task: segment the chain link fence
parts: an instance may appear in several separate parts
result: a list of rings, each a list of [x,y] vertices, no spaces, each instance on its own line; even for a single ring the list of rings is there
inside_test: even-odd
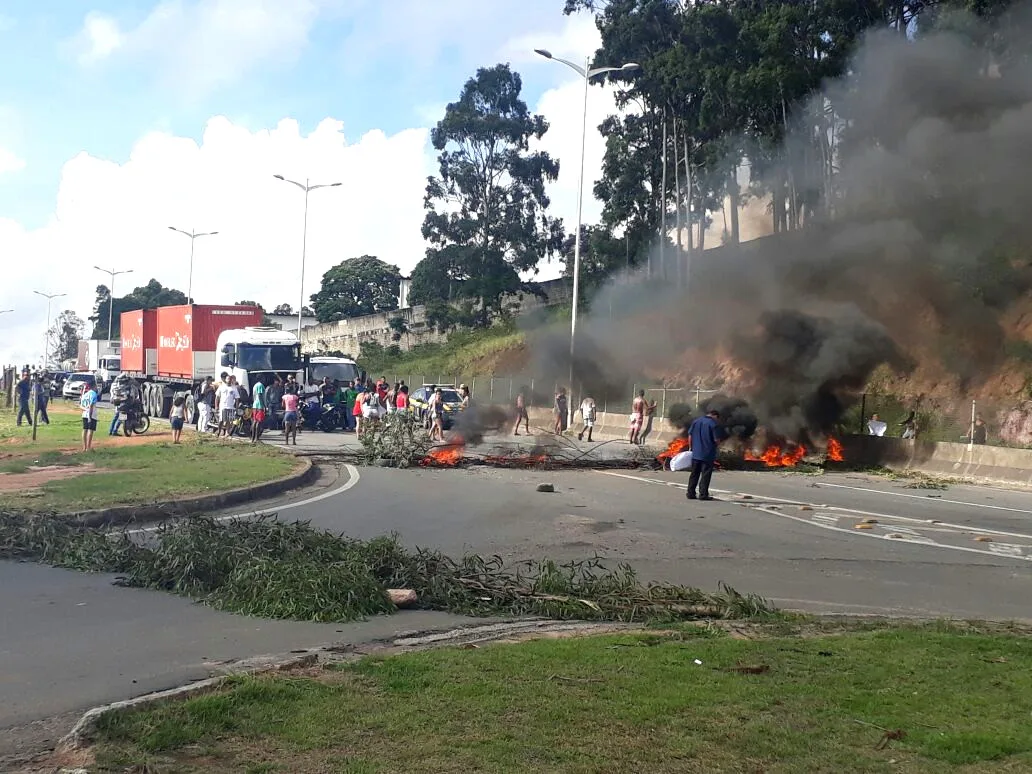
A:
[[[448,386],[466,384],[476,399],[489,404],[513,405],[518,394],[522,391],[527,398],[528,406],[536,408],[552,408],[556,393],[567,383],[528,373],[520,373],[504,376],[478,375],[474,374],[420,373],[371,374],[371,377],[384,376],[392,383],[404,382],[412,390],[424,385]],[[630,383],[623,389],[592,392],[591,385],[579,386],[571,397],[575,409],[588,394],[594,398],[599,412],[630,412],[632,401],[639,391],[645,390],[647,400],[656,403],[656,417],[665,417],[670,406],[687,403],[695,408],[719,390],[699,387],[671,386]]]
[[[917,437],[923,440],[966,444],[970,443],[1020,448],[1032,448],[1032,401],[1010,402],[960,398],[954,401],[945,401],[926,398],[907,399],[894,396],[870,392],[862,395],[858,404],[854,406],[843,416],[841,424],[844,432],[856,434],[870,434],[872,419],[885,423],[884,435],[902,437],[908,430],[911,419]]]
[[[840,419],[838,432],[842,434],[870,434],[869,424],[874,416],[886,425],[883,435],[901,437],[909,428],[908,422],[913,412],[912,423],[917,437],[924,440],[958,443],[972,443],[1032,449],[1032,401],[1012,402],[959,399],[950,402],[925,398],[909,399],[868,391]],[[476,400],[491,404],[511,406],[521,390],[525,395],[529,407],[550,409],[554,404],[555,395],[565,382],[529,373],[498,376],[463,373],[407,373],[403,374],[376,374],[387,376],[391,382],[405,382],[412,390],[423,385],[468,385]],[[570,400],[574,410],[590,392],[601,412],[630,413],[633,398],[644,389],[647,401],[656,403],[655,417],[664,419],[673,405],[686,404],[697,410],[708,398],[722,390],[699,386],[682,386],[630,383],[625,388],[600,394],[591,392],[591,388],[575,390]]]

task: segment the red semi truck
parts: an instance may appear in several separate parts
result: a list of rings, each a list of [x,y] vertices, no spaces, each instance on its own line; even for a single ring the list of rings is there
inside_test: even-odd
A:
[[[294,334],[262,325],[264,312],[257,306],[218,306],[193,304],[127,312],[121,314],[122,370],[140,383],[145,412],[150,416],[168,417],[172,401],[178,394],[186,397],[188,422],[195,417],[193,391],[210,375],[218,382],[223,372],[232,374],[249,393],[257,374],[285,376],[292,373],[301,379],[302,365],[299,341]]]

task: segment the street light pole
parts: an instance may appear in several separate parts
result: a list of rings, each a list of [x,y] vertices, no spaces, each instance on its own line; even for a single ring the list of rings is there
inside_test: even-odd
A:
[[[48,299],[47,310],[47,320],[44,339],[45,341],[45,352],[43,362],[43,367],[45,371],[48,367],[49,353],[49,334],[51,311],[51,305],[52,299],[65,296],[65,293],[50,294],[35,290],[34,293]],[[7,312],[14,310],[3,310]]]
[[[303,230],[303,239],[301,269],[300,298],[298,313],[298,323],[297,336],[300,343],[301,337],[302,311],[304,307],[304,282],[306,255],[308,202],[310,192],[321,188],[342,186],[341,181],[327,184],[318,184],[312,185],[307,177],[304,184],[288,179],[281,175],[277,174],[273,178],[292,184],[302,190],[305,195]]]
[[[568,426],[572,427],[574,412],[573,400],[574,392],[574,363],[576,330],[579,302],[579,285],[583,195],[587,126],[587,112],[589,87],[592,77],[613,72],[631,72],[640,68],[637,63],[627,63],[619,67],[606,67],[590,68],[590,59],[586,58],[583,66],[552,55],[549,51],[536,48],[534,52],[547,59],[562,63],[578,73],[584,80],[580,169],[577,193],[577,215],[574,247],[573,292],[571,319],[570,350],[570,395],[568,403]]]
[[[190,238],[191,243],[188,282],[187,302],[193,304],[192,293],[192,276],[194,256],[194,245],[196,238],[212,235],[218,235],[218,231],[197,233],[195,230],[187,231],[168,225],[168,229],[186,236]]]
[[[112,321],[113,319],[114,285],[114,278],[121,274],[133,273],[133,269],[125,270],[104,269],[98,266],[94,266],[97,270],[110,275],[111,279],[109,294],[109,315],[107,340],[109,349],[111,348]]]

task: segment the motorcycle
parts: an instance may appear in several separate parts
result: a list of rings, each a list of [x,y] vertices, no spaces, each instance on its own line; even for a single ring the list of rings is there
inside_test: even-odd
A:
[[[143,411],[143,406],[141,401],[131,400],[126,400],[118,408],[119,414],[119,418],[122,423],[123,432],[126,437],[130,437],[134,433],[138,435],[145,433],[149,430],[150,424],[150,420]]]
[[[301,407],[301,418],[302,428],[306,430],[321,430],[325,432],[331,432],[343,426],[345,414],[345,407],[335,403],[320,404],[317,399],[311,399],[304,402]]]

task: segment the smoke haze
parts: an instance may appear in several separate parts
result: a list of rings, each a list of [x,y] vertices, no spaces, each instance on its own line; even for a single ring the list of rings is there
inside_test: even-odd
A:
[[[821,224],[814,215],[805,229],[693,256],[688,293],[677,286],[673,270],[667,282],[615,280],[598,292],[578,333],[577,372],[588,386],[597,378],[610,385],[644,381],[646,373],[675,373],[687,363],[709,365],[698,377],[711,380],[719,362],[767,428],[788,438],[827,433],[879,366],[886,364],[902,374],[913,368],[913,352],[937,353],[945,374],[964,387],[988,378],[1004,359],[1005,338],[998,315],[1032,287],[1027,248],[1032,235],[1032,71],[1026,58],[992,63],[984,49],[942,32],[910,41],[890,32],[871,35],[858,50],[849,76],[825,89],[847,127],[840,140],[831,217]],[[535,345],[544,366],[566,383],[568,339]],[[1013,40],[1029,40],[1028,12],[997,34]],[[797,181],[800,187],[820,187],[822,180]],[[800,139],[790,137],[786,152],[795,152]],[[824,110],[823,95],[809,109]]]

